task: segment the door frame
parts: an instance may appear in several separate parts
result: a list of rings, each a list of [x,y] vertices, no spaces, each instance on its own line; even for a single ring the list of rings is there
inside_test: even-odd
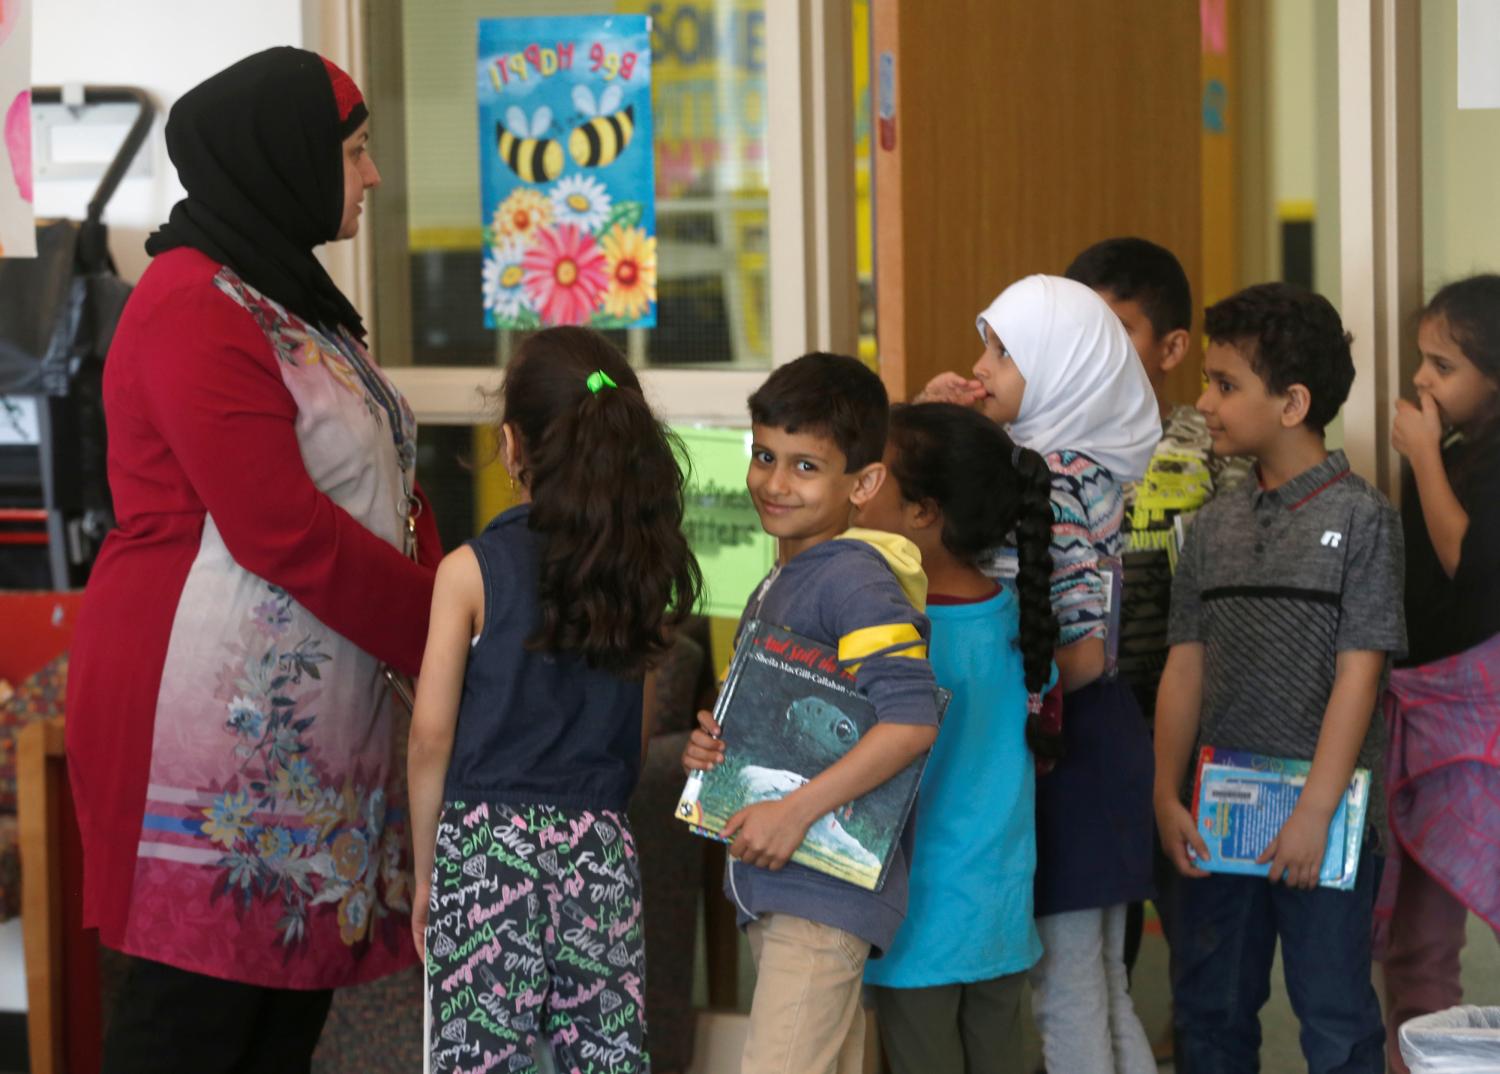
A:
[[[1345,449],[1352,467],[1396,500],[1400,491],[1400,459],[1389,438],[1394,404],[1416,368],[1415,317],[1423,302],[1423,269],[1421,158],[1421,23],[1419,6],[1404,0],[1338,0],[1338,84],[1341,275],[1341,314],[1346,330],[1352,333],[1356,378],[1344,410]]]

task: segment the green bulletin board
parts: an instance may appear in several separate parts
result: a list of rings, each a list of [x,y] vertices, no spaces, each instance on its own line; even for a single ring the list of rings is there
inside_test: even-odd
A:
[[[705,615],[738,619],[752,591],[774,565],[776,544],[762,529],[745,484],[750,454],[751,433],[744,429],[690,426],[674,428],[686,449],[691,468],[685,506],[684,529],[704,574],[705,590],[699,611]]]

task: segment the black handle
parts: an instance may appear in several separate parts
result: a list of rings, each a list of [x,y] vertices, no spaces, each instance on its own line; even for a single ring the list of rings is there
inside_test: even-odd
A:
[[[88,86],[83,87],[84,105],[116,103],[137,105],[138,113],[115,156],[106,170],[88,206],[87,225],[99,225],[104,210],[146,139],[156,112],[155,103],[142,88],[127,86]],[[31,91],[33,104],[64,104],[62,86],[35,86]]]

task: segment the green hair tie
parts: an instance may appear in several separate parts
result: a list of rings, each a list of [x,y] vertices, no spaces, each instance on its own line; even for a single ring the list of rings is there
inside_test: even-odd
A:
[[[601,369],[590,373],[586,380],[586,385],[591,393],[597,394],[604,386],[613,389],[618,387],[615,381]]]

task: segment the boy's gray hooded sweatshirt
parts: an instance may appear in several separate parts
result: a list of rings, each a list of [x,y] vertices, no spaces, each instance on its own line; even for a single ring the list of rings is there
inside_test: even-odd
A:
[[[864,659],[855,672],[857,690],[869,699],[882,722],[936,726],[939,721],[935,680],[926,653],[931,628],[925,615],[926,581],[915,545],[899,535],[853,528],[840,537],[811,547],[772,571],[748,603],[740,625],[757,618],[837,649],[842,661]],[[871,892],[792,862],[776,872],[729,859],[724,888],[737,907],[740,928],[766,913],[785,913],[845,930],[869,942],[876,957],[889,946],[906,914],[913,825],[908,820],[881,890]],[[921,642],[898,652],[876,655],[896,645]]]

